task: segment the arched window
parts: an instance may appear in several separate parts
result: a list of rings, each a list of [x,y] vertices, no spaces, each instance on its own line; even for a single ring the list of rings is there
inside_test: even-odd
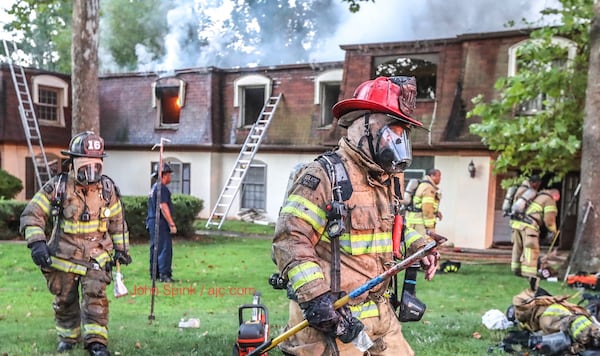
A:
[[[320,119],[321,117],[320,126],[323,127],[327,127],[331,125],[333,121],[332,107],[338,100],[340,93],[340,88],[342,79],[343,71],[341,68],[324,72],[315,78],[315,90],[314,101],[315,105],[320,105]]]
[[[567,70],[576,54],[577,47],[576,43],[568,39],[560,37],[553,37],[550,41],[550,45],[556,49],[556,56],[550,61],[543,63],[534,61],[522,54],[532,47],[544,44],[543,40],[535,39],[529,39],[518,42],[509,48],[508,53],[508,76],[515,76],[521,68],[526,68],[537,71],[547,71],[558,68]],[[544,101],[553,100],[545,93],[540,93],[534,98],[526,102],[522,103],[518,109],[518,114],[523,115],[533,115],[545,109]]]
[[[240,123],[240,127],[250,126],[254,124],[257,120],[267,99],[270,95],[272,86],[271,81],[268,77],[262,75],[252,74],[237,79],[234,83],[234,107],[239,107]]]
[[[40,125],[65,127],[64,108],[68,106],[69,88],[69,84],[60,78],[49,75],[37,75],[32,78],[32,99],[35,106],[36,116]]]

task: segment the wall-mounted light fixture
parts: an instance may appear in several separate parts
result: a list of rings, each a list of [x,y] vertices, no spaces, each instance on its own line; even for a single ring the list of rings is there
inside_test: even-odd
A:
[[[472,159],[468,166],[468,171],[471,178],[474,178],[476,174],[476,168],[474,163]]]

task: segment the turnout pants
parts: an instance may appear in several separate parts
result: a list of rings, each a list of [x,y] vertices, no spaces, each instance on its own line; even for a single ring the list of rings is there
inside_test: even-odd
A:
[[[102,269],[98,270],[88,269],[87,274],[82,276],[77,274],[60,271],[50,268],[42,269],[49,290],[55,297],[53,304],[55,315],[55,323],[59,340],[71,343],[76,343],[83,337],[84,347],[96,341],[107,346],[108,340],[108,301],[106,293],[106,287],[111,281],[111,274]],[[81,287],[81,299],[79,293],[79,287]]]
[[[388,299],[382,298],[377,304],[379,312],[379,316],[365,318],[361,320],[365,327],[364,329],[375,344],[367,351],[366,355],[377,356],[413,356],[414,352],[408,343],[404,338],[401,331],[401,326],[390,305]],[[332,355],[332,351],[322,333],[309,326],[280,344],[280,347],[285,354],[305,356],[322,355]],[[303,321],[304,317],[302,312],[297,303],[292,301],[289,306],[290,314],[290,318],[286,330]],[[339,350],[340,355],[349,356],[362,356],[363,352],[358,349],[351,343],[345,344],[336,339],[336,343]]]
[[[540,253],[539,240],[539,231],[528,228],[519,229],[513,228],[511,239],[513,243],[511,265],[511,269],[514,273],[519,274],[525,277],[537,277],[538,263]]]

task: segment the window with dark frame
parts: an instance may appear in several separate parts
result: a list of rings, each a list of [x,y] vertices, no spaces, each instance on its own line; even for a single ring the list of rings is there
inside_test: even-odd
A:
[[[241,111],[242,119],[241,117],[242,126],[250,126],[254,124],[257,120],[264,106],[266,98],[265,97],[265,86],[247,86],[242,88],[242,104]]]
[[[263,211],[266,209],[266,166],[264,165],[254,165],[250,166],[242,183],[241,200],[240,209],[253,209]]]
[[[411,55],[407,56],[402,56],[394,58],[381,58],[376,61],[375,72],[375,77],[382,76],[388,77],[393,76],[415,76],[417,83],[417,99],[432,100],[436,98],[437,72],[437,56],[433,55]]]
[[[163,87],[156,87],[156,96],[158,100],[160,109],[160,121],[161,125],[174,125],[179,124],[180,120],[181,106],[179,94],[181,89],[177,86],[167,86]]]
[[[172,194],[190,194],[191,176],[190,172],[191,168],[190,163],[184,163],[176,161],[171,161],[167,159],[165,162],[168,162],[173,171],[171,174],[171,182],[167,186]],[[157,172],[158,162],[154,161],[151,164],[151,172]],[[151,181],[151,185],[155,182]]]
[[[332,108],[338,100],[340,93],[340,82],[322,82],[321,85],[321,101],[320,99],[321,107],[321,119],[322,117],[321,125],[323,127],[331,125],[333,121],[333,117]]]
[[[55,122],[59,122],[59,109],[60,105],[59,100],[61,93],[61,89],[57,88],[53,88],[39,85],[38,90],[38,100],[35,106],[37,119],[40,120]]]

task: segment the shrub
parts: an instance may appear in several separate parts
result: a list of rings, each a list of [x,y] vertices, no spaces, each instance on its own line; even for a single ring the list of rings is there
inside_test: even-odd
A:
[[[6,199],[12,199],[23,189],[23,185],[20,179],[19,179],[0,168],[0,197]]]
[[[194,235],[195,230],[194,225],[197,216],[203,208],[203,200],[192,196],[179,194],[173,194],[172,197],[174,211],[173,216],[178,229],[177,236],[188,238]],[[147,196],[124,196],[122,199],[124,207],[126,219],[130,234],[130,241],[135,241],[140,242],[149,240],[148,234],[145,227],[145,223],[148,207],[147,200]],[[0,200],[0,239],[6,240],[19,237],[19,230],[20,216],[25,207],[27,202],[11,200]],[[51,222],[47,224],[50,226]]]
[[[18,238],[20,236],[19,231],[20,220],[20,216],[25,207],[27,202],[12,200],[0,200],[0,240],[9,240]]]
[[[193,236],[195,232],[194,223],[196,216],[203,210],[203,200],[189,195],[177,194],[172,194],[173,210],[173,216],[178,230],[177,237],[189,237]],[[125,208],[126,219],[128,224],[131,241],[148,241],[149,237],[145,226],[148,207],[148,200],[147,196],[124,196],[123,201]]]

